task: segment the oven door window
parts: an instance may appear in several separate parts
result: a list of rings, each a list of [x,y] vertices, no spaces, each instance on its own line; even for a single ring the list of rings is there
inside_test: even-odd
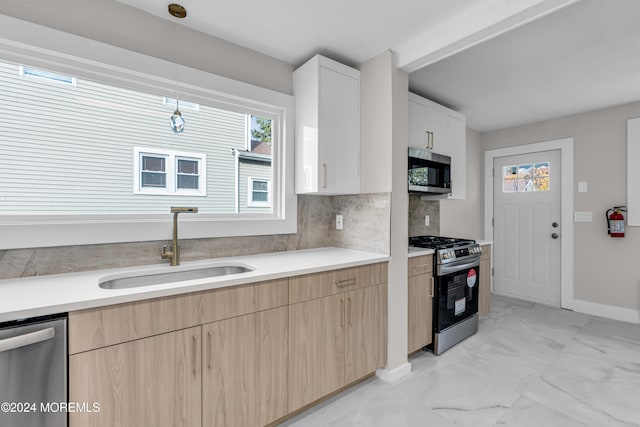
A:
[[[478,309],[478,290],[477,279],[479,271],[478,267],[472,268],[442,276],[438,278],[438,318],[436,328],[438,332],[443,330],[477,313]]]

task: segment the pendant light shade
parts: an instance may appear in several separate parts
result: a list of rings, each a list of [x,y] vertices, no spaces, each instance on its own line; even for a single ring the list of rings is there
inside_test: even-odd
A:
[[[184,131],[185,121],[181,113],[177,107],[170,119],[171,128],[174,133],[178,134],[183,132]]]
[[[174,133],[179,134],[183,132],[185,127],[185,121],[179,109],[179,65],[176,61],[176,109],[171,116],[170,121],[171,128]],[[176,18],[176,41],[178,38],[178,33],[179,27],[178,20],[186,17],[187,13],[186,9],[181,5],[173,3],[168,6],[168,11],[170,15]]]

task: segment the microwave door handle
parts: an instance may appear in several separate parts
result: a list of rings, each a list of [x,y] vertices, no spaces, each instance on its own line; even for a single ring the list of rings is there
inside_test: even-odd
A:
[[[3,352],[49,340],[55,337],[55,328],[48,328],[42,330],[21,335],[0,340],[0,352]]]

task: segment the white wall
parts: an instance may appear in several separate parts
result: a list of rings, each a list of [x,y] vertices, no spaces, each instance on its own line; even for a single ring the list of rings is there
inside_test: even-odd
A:
[[[362,104],[361,117],[362,153],[368,152],[362,164],[362,191],[382,191],[391,190],[390,227],[390,255],[388,283],[387,364],[386,368],[377,374],[386,381],[392,381],[410,372],[410,366],[407,362],[407,317],[408,295],[407,269],[408,209],[408,197],[406,185],[406,164],[408,116],[408,74],[395,68],[393,55],[387,51],[361,65],[361,82]]]
[[[466,200],[440,200],[440,235],[445,236],[478,239],[484,239],[483,216],[483,167],[484,155],[479,132],[467,127],[466,136]]]
[[[633,310],[639,310],[640,271],[637,266],[640,249],[640,227],[629,227],[625,238],[611,239],[606,232],[605,211],[612,206],[626,204],[626,155],[627,119],[640,117],[640,102],[629,104],[481,134],[482,148],[486,150],[570,137],[574,138],[574,203],[576,211],[588,211],[593,213],[593,223],[575,223],[574,288],[574,298],[591,303]],[[577,193],[577,187],[579,181],[588,181],[588,193]]]
[[[292,73],[293,67],[289,64],[248,49],[182,26],[176,38],[176,26],[174,22],[159,18],[114,0],[30,0],[13,2],[0,1],[0,13],[105,43],[181,64],[229,78],[282,92],[288,94],[292,94]]]
[[[390,53],[386,52],[362,64],[360,68],[361,116],[361,135],[360,166],[361,176],[360,189],[363,194],[372,193],[391,192],[391,158],[392,124],[391,120],[392,110],[392,90],[388,66],[391,57]]]

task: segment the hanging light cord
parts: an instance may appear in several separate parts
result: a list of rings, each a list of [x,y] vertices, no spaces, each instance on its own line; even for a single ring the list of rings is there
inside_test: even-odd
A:
[[[179,63],[176,59],[176,110],[180,111],[179,110],[179,77],[180,79],[179,72]],[[179,18],[175,16],[176,26],[176,43],[179,39]]]

